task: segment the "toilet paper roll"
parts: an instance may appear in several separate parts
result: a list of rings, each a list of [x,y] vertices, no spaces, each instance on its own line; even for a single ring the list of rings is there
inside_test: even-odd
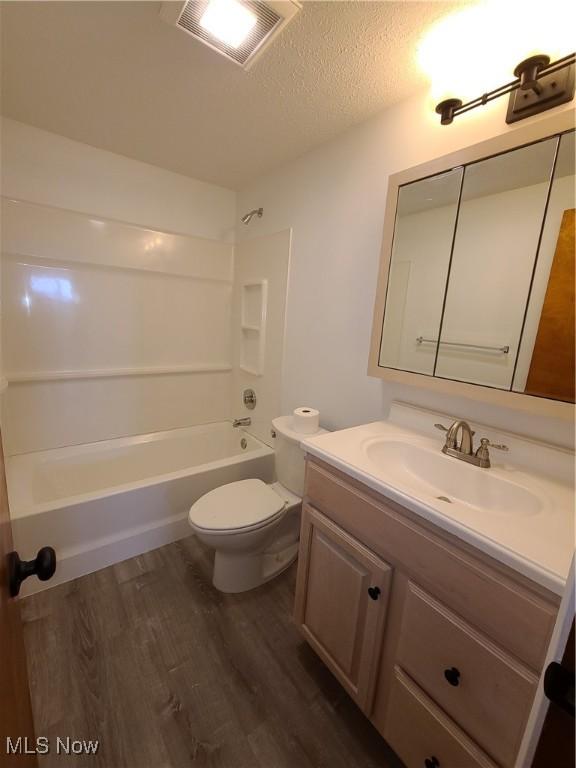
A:
[[[317,432],[319,428],[319,411],[308,407],[302,407],[294,409],[293,413],[293,428],[295,432],[302,434],[313,434]]]

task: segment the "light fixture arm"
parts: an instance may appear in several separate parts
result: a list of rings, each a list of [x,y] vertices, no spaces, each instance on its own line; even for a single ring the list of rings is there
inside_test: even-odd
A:
[[[525,91],[532,91],[540,97],[543,92],[542,85],[539,81],[557,72],[574,66],[576,62],[576,53],[572,53],[550,64],[550,57],[543,54],[533,56],[519,63],[514,71],[516,78],[515,80],[486,93],[466,103],[456,98],[445,99],[436,106],[435,111],[439,114],[442,125],[450,125],[455,117],[485,104],[504,95],[513,93],[518,90]],[[540,111],[570,100],[574,95],[574,79],[572,70],[569,86],[568,94],[558,93],[559,98],[545,100],[551,102],[548,106],[544,106]],[[512,118],[506,122],[514,122]]]

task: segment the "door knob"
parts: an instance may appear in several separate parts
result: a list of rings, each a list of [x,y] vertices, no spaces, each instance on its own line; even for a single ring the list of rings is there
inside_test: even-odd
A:
[[[56,568],[56,555],[53,548],[46,546],[39,550],[35,559],[30,561],[25,561],[21,560],[17,552],[13,551],[7,555],[9,593],[13,598],[19,594],[21,583],[27,578],[32,575],[36,575],[42,582],[48,580],[54,575]]]
[[[377,587],[369,587],[367,591],[369,596],[372,600],[376,600],[380,597],[381,592],[380,588],[376,586]]]
[[[575,693],[574,672],[556,662],[551,662],[546,669],[544,676],[544,692],[547,698],[552,702],[574,717],[575,715]]]
[[[455,667],[453,667],[448,669],[444,670],[444,675],[446,680],[453,686],[458,686],[460,681],[460,671]]]

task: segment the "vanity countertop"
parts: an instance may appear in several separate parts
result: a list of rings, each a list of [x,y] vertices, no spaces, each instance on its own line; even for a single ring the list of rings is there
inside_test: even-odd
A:
[[[394,404],[388,421],[381,421],[307,438],[301,444],[305,451],[340,470],[388,498],[456,536],[557,594],[563,593],[574,550],[574,492],[572,476],[574,455],[566,450],[478,425],[473,425],[478,437],[487,435],[493,441],[506,443],[510,449],[506,454],[491,449],[492,468],[483,469],[442,453],[443,435],[435,431],[433,425],[440,420],[449,424],[451,417],[400,404]]]

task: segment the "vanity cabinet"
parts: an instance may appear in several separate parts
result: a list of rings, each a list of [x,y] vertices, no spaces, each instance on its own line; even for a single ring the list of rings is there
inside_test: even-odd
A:
[[[364,712],[369,712],[373,697],[391,580],[391,567],[371,551],[309,505],[304,508],[300,550],[300,563],[295,614],[304,636]]]
[[[559,604],[559,597],[321,461],[308,458],[295,609],[295,618],[304,636],[409,768],[465,768],[477,766],[513,767],[536,690]]]

